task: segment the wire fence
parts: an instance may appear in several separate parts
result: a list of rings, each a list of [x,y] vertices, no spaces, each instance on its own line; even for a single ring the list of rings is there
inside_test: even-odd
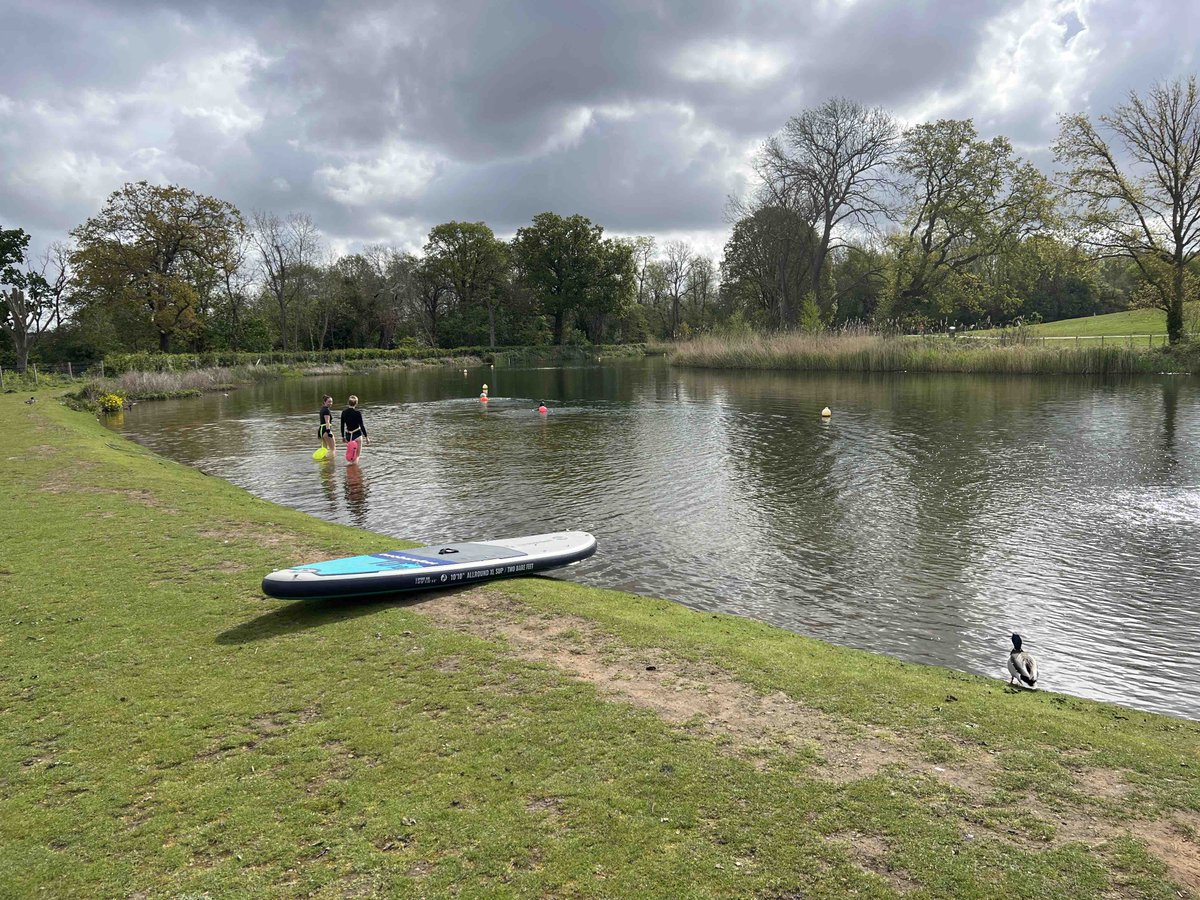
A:
[[[1072,342],[1077,346],[1096,344],[1100,346],[1116,346],[1131,349],[1146,347],[1150,348],[1167,346],[1169,342],[1167,333],[1159,333],[1079,335],[1037,335],[991,334],[964,332],[959,337],[980,341],[993,341],[1039,345],[1045,346],[1058,342]],[[1184,337],[1193,338],[1195,333],[1186,333]]]
[[[84,380],[96,377],[104,377],[104,362],[100,361],[79,363],[66,362],[62,363],[29,363],[23,374],[10,367],[6,368],[0,365],[0,392],[5,391],[18,382],[22,384],[32,382],[35,387],[40,386],[42,380],[49,376],[58,381],[65,379],[72,381]]]

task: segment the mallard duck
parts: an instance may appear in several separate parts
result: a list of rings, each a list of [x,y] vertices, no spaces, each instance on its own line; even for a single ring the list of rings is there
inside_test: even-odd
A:
[[[1031,655],[1022,649],[1022,637],[1014,632],[1011,637],[1013,646],[1008,659],[1007,667],[1010,674],[1010,683],[1019,682],[1021,686],[1032,688],[1036,685],[1038,675],[1036,662]]]

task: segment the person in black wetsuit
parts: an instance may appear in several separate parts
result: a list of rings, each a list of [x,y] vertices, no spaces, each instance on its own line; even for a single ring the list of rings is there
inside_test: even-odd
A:
[[[327,395],[323,399],[323,405],[319,414],[319,425],[318,436],[322,445],[326,447],[330,454],[336,454],[336,440],[332,427],[333,416],[332,409],[333,398]]]
[[[343,440],[347,441],[360,439],[359,455],[363,445],[369,444],[369,439],[361,411],[357,409],[358,401],[357,396],[351,395],[348,400],[349,406],[341,412],[340,427]]]

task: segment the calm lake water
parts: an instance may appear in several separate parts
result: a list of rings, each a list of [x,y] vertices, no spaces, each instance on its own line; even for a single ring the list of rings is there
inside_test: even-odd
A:
[[[1003,678],[1011,631],[1019,631],[1039,663],[1046,688],[1200,719],[1200,379],[1167,376],[1115,382],[1063,377],[715,373],[670,368],[661,359],[576,368],[524,369],[430,369],[279,381],[191,400],[140,404],[125,416],[121,431],[167,456],[204,467],[265,498],[332,520],[426,543],[572,529],[590,530],[599,540],[598,555],[560,577],[673,599],[695,608],[746,615],[829,641]],[[360,396],[372,442],[358,465],[312,461],[320,396],[328,390],[341,407],[351,391]],[[483,382],[491,386],[491,403],[476,400]],[[542,397],[551,405],[547,417],[532,411]],[[818,414],[827,404],[834,412],[828,424]]]

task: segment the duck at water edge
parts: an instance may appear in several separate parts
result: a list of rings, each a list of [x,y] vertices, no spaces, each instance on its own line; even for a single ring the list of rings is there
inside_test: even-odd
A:
[[[1034,688],[1038,678],[1037,665],[1033,657],[1022,649],[1022,637],[1014,632],[1011,637],[1013,646],[1008,659],[1007,667],[1010,674],[1010,685],[1017,681],[1022,687]]]

